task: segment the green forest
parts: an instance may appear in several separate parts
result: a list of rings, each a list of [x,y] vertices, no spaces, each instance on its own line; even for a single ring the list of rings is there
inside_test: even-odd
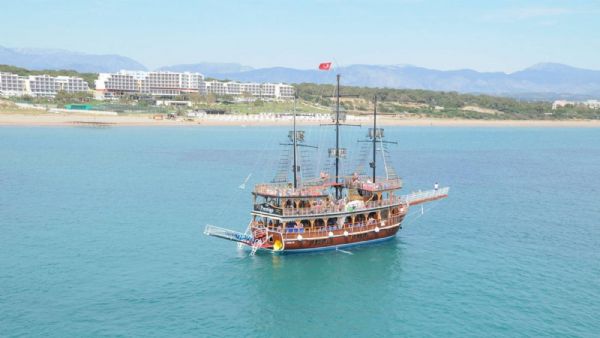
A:
[[[371,103],[376,94],[378,101],[378,111],[385,114],[401,114],[427,117],[450,118],[483,119],[572,119],[576,118],[595,119],[600,119],[600,110],[588,108],[584,106],[569,106],[552,110],[552,102],[544,101],[526,101],[488,95],[462,94],[455,92],[445,92],[424,90],[406,89],[374,88],[341,86],[340,93],[351,97],[342,99],[341,105],[348,111],[368,111],[373,109]],[[331,85],[321,85],[305,83],[295,85],[298,97],[303,100],[324,105],[332,105],[334,101],[330,98],[335,94],[335,87]]]

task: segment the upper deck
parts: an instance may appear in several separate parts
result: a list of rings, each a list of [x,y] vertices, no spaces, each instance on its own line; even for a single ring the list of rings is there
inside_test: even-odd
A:
[[[282,216],[282,218],[303,216],[304,217],[321,217],[325,216],[332,217],[338,216],[342,214],[347,214],[372,209],[376,209],[389,206],[402,204],[406,202],[398,197],[392,197],[392,198],[376,201],[370,201],[361,203],[345,204],[341,201],[337,203],[334,202],[318,204],[306,207],[298,207],[294,208],[290,207],[279,207],[271,205],[259,204],[254,204],[254,212],[257,214]]]
[[[341,201],[311,205],[307,207],[279,207],[263,203],[255,204],[253,210],[252,214],[280,218],[288,218],[307,217],[311,218],[324,217],[337,217],[341,215],[369,211],[389,207],[403,205],[415,205],[441,199],[447,197],[449,192],[449,187],[425,191],[420,191],[400,196],[391,196],[388,198],[376,201],[369,201],[362,203],[350,202],[345,204]]]
[[[273,197],[301,198],[305,197],[312,198],[329,196],[327,185],[305,186],[295,189],[288,183],[265,183],[255,185],[253,194],[262,196]]]
[[[372,182],[369,177],[365,177],[349,176],[344,179],[346,186],[350,188],[353,188],[371,192],[376,192],[391,191],[401,189],[403,184],[402,180],[400,178],[388,179],[377,178],[375,183]]]

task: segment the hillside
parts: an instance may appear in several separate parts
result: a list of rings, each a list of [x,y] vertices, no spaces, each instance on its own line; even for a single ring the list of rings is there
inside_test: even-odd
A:
[[[83,78],[87,82],[89,87],[93,89],[94,87],[94,81],[97,79],[98,75],[97,73],[84,73],[73,70],[33,70],[12,66],[8,65],[0,64],[0,72],[6,72],[21,75],[19,76],[38,75],[61,76],[75,76]]]
[[[600,111],[581,106],[571,106],[552,110],[552,103],[548,101],[521,101],[511,98],[486,95],[462,94],[455,92],[446,92],[412,89],[400,89],[342,86],[341,90],[342,94],[357,96],[357,98],[343,99],[341,103],[347,111],[357,113],[372,113],[372,98],[377,95],[379,102],[379,109],[380,113],[407,116],[446,118],[488,119],[575,119],[600,119]],[[335,102],[330,98],[335,92],[334,86],[303,83],[296,85],[298,96],[303,100],[325,106],[332,106]]]

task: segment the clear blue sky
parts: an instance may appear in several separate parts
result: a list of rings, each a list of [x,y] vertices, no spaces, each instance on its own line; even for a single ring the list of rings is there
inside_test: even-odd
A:
[[[336,60],[338,64],[409,64],[440,69],[470,68],[483,71],[514,71],[539,62],[559,62],[585,68],[600,69],[600,1],[546,1],[480,0],[476,1],[388,0],[354,1],[330,0],[197,1],[185,0],[158,1],[126,0],[22,0],[14,1],[6,0],[0,7],[0,45],[7,47],[59,48],[89,53],[118,54],[131,57],[151,68],[179,63],[210,62],[236,62],[256,67],[285,66],[300,68],[313,68],[319,61]]]

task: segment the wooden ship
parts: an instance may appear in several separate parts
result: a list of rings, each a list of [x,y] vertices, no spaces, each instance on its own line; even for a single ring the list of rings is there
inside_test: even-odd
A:
[[[296,129],[296,117],[294,112],[293,130],[289,132],[287,146],[291,147],[291,170],[286,169],[288,173],[269,183],[256,184],[253,190],[253,208],[250,221],[244,233],[210,225],[205,228],[204,234],[238,242],[238,247],[248,247],[253,255],[258,251],[274,253],[286,253],[338,249],[351,246],[378,242],[393,238],[399,230],[405,217],[412,206],[448,197],[449,187],[439,187],[435,184],[434,189],[403,195],[399,193],[403,183],[385,158],[385,148],[390,142],[384,140],[384,130],[377,127],[377,101],[374,99],[373,125],[368,132],[367,139],[362,141],[364,146],[370,148],[369,170],[360,169],[348,175],[342,175],[340,168],[341,161],[346,158],[346,149],[340,147],[340,127],[346,125],[341,121],[346,119],[340,112],[340,75],[337,75],[336,105],[332,125],[335,129],[335,147],[329,148],[327,152],[333,163],[332,173],[322,172],[317,178],[300,180],[299,149],[312,146],[305,144],[304,132]],[[385,174],[377,176],[377,169],[381,165]]]

